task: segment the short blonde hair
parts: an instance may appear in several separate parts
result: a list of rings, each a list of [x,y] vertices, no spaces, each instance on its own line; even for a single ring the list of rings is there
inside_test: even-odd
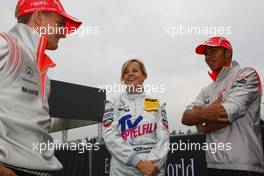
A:
[[[145,66],[143,62],[137,59],[130,59],[126,61],[123,65],[121,69],[121,82],[123,82],[124,75],[126,68],[127,70],[128,65],[134,62],[135,62],[139,63],[141,71],[146,78],[147,78],[147,74]]]

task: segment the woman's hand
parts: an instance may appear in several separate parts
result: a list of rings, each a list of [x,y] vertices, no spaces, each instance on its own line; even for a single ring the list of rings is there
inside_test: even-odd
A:
[[[149,176],[156,176],[159,172],[160,170],[161,169],[154,164],[160,160],[156,160],[142,161],[142,160],[137,164],[136,168],[143,174]]]

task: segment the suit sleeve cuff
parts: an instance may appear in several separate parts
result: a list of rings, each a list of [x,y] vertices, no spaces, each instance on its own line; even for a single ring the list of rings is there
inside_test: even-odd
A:
[[[137,165],[142,159],[141,160],[140,156],[136,155],[128,162],[128,165],[130,165],[134,167],[134,169]]]
[[[245,113],[245,109],[243,108],[239,109],[241,110],[237,110],[238,108],[232,103],[223,103],[222,105],[224,108],[228,116],[228,118],[231,123],[237,119],[238,118],[244,115]]]

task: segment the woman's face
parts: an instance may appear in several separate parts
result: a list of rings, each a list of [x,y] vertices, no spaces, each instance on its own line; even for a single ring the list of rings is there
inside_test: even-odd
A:
[[[133,62],[129,64],[128,64],[127,68],[124,71],[123,79],[124,83],[128,86],[134,86],[132,87],[142,86],[144,81],[146,78],[146,77],[143,73],[140,67],[140,64],[137,62]]]

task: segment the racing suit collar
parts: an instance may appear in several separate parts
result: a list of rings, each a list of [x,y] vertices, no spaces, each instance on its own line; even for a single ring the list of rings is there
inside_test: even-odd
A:
[[[212,71],[213,72],[208,72],[208,73],[210,77],[213,81],[214,82],[216,82],[222,79],[236,68],[239,68],[240,67],[237,61],[234,60],[234,62],[233,60],[230,67],[226,67],[224,66],[218,75],[217,73]]]
[[[17,23],[9,32],[9,33],[25,51],[26,52],[32,56],[31,58],[35,60],[32,60],[38,65],[40,70],[42,74],[46,73],[48,68],[56,66],[55,65],[55,64],[45,53],[47,42],[47,38],[43,36],[41,36],[35,31],[30,27],[24,24],[20,23]]]
[[[130,92],[126,91],[125,94],[125,96],[129,99],[134,99],[142,97],[145,97],[145,92],[144,91],[142,92]]]

